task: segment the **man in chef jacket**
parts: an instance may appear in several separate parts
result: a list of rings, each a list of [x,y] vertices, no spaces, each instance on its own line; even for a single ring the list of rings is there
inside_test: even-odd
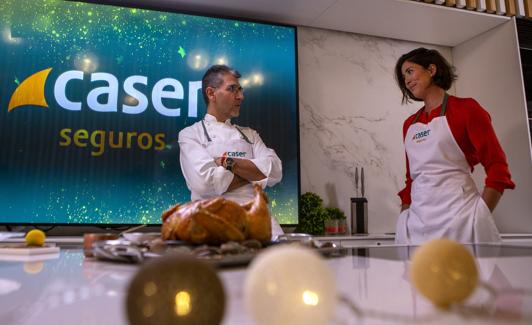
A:
[[[207,106],[207,112],[202,120],[180,131],[178,139],[180,150],[180,162],[183,175],[191,192],[191,200],[203,199],[221,196],[242,204],[247,202],[254,198],[253,184],[259,184],[263,188],[277,184],[282,179],[282,162],[274,151],[266,146],[256,131],[248,127],[242,127],[231,123],[231,119],[239,116],[241,104],[244,98],[243,89],[238,80],[241,76],[239,72],[225,65],[214,65],[207,70],[202,79],[202,94]],[[272,217],[272,233],[274,237],[283,232],[277,222]]]

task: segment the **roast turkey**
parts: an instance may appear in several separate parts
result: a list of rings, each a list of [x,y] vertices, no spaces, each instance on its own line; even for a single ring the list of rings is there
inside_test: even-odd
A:
[[[163,240],[181,240],[196,244],[211,244],[216,245],[230,241],[240,242],[249,239],[254,239],[267,243],[271,238],[271,223],[267,197],[260,186],[254,185],[255,195],[254,199],[243,205],[221,197],[195,201],[184,204],[178,204],[163,212],[162,217],[163,224],[161,232]]]

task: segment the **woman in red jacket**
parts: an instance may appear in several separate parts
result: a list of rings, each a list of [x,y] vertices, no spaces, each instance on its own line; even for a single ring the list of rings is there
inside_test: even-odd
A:
[[[498,242],[500,237],[491,213],[496,206],[505,188],[514,188],[505,155],[494,132],[489,114],[472,98],[462,98],[451,96],[446,93],[456,78],[453,69],[437,50],[418,48],[400,57],[395,67],[395,76],[403,95],[403,103],[413,100],[424,102],[424,106],[404,121],[403,132],[406,155],[406,187],[399,193],[402,203],[401,212],[397,221],[396,243],[405,244],[418,244],[430,239],[444,237],[465,243]],[[480,161],[486,172],[485,186],[481,195],[477,189],[471,175],[473,169]]]

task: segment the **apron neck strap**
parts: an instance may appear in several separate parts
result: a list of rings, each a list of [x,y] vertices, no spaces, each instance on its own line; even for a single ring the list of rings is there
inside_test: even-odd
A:
[[[235,127],[239,132],[242,136],[242,137],[247,143],[252,144],[252,143],[249,139],[238,126],[235,125]]]
[[[444,116],[446,113],[447,104],[449,95],[446,92],[444,95],[443,101],[441,107],[441,111],[440,116]]]
[[[201,120],[202,126],[204,133],[205,137],[207,138],[208,142],[210,142],[212,141],[208,133],[205,125],[204,120]],[[252,143],[249,139],[238,126],[235,125],[235,127],[242,136],[242,137],[247,143],[252,144]]]
[[[445,92],[444,97],[441,106],[441,111],[440,116],[444,116],[446,113],[447,104],[449,95],[446,93]],[[422,107],[417,113],[412,123],[410,124],[414,124],[418,122],[419,117],[424,110]]]
[[[204,120],[201,120],[202,125],[204,133],[204,134],[206,137],[209,143],[210,142],[212,141],[208,133],[204,123]]]

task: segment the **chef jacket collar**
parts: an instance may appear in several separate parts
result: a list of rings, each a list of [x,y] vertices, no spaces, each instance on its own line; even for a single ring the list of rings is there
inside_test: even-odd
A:
[[[204,119],[207,122],[218,122],[215,116],[214,116],[210,114],[205,114]],[[227,119],[224,123],[228,125],[231,125],[231,119]]]

